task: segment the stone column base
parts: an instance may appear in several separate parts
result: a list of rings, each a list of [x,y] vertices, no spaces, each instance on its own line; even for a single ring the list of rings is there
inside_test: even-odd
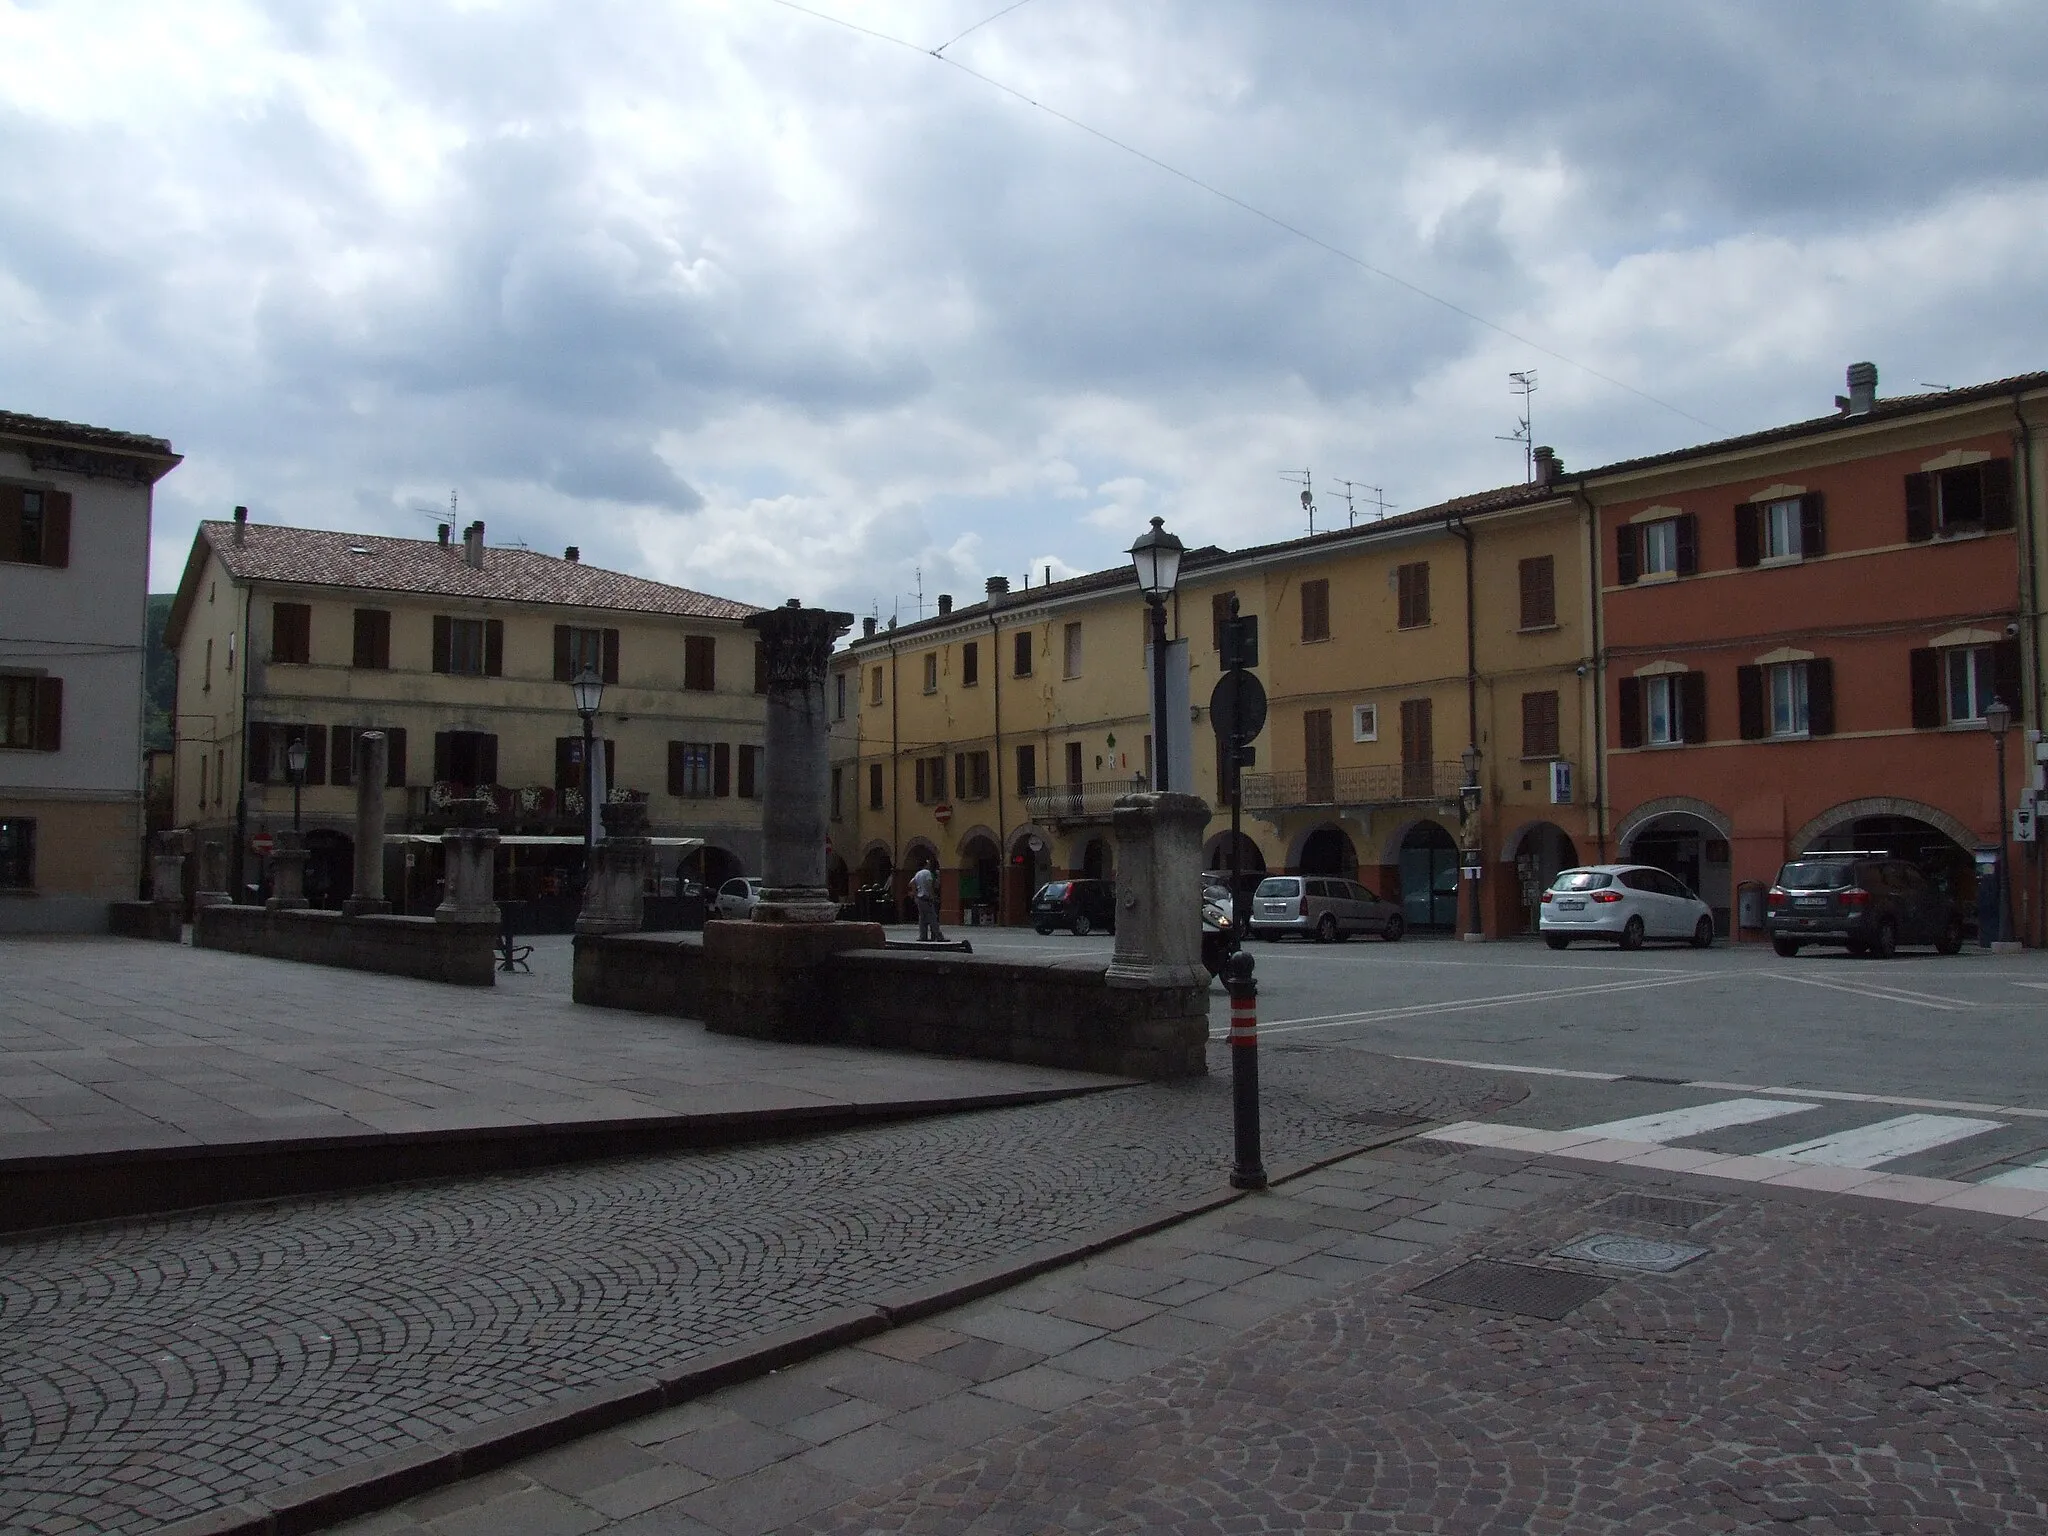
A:
[[[714,1032],[781,1041],[819,1042],[835,1038],[841,1031],[827,1003],[818,970],[830,956],[852,949],[883,949],[886,940],[880,924],[843,922],[761,922],[716,920],[706,923],[704,941],[704,1013],[706,1026]]]
[[[392,910],[391,902],[375,898],[351,897],[343,901],[341,909],[345,916],[389,915]]]

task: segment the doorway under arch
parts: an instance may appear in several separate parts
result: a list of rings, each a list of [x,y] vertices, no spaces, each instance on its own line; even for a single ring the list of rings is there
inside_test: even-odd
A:
[[[843,904],[851,899],[852,890],[851,873],[845,859],[835,852],[828,855],[826,869],[828,894],[836,902]]]
[[[728,850],[708,843],[685,856],[681,863],[681,873],[713,893],[728,880],[741,876],[745,872],[741,861]]]
[[[1310,833],[1301,846],[1297,867],[1302,874],[1336,876],[1349,880],[1358,879],[1358,864],[1356,848],[1349,836],[1338,826],[1322,826]]]
[[[1027,827],[1018,830],[1011,838],[1005,878],[1002,923],[1020,925],[1027,923],[1031,899],[1039,889],[1051,879],[1051,840],[1039,829]]]
[[[980,921],[994,922],[1001,892],[1000,879],[1002,866],[999,849],[992,837],[984,834],[973,834],[960,846],[958,883],[959,903],[963,918],[970,910],[982,914]]]
[[[1546,820],[1524,826],[1508,849],[1508,857],[1515,869],[1520,924],[1513,932],[1534,932],[1539,925],[1541,895],[1562,870],[1576,866],[1580,861],[1575,842],[1563,829]]]
[[[1699,896],[1712,910],[1718,935],[1728,936],[1732,911],[1731,845],[1721,829],[1701,815],[1687,811],[1670,811],[1655,816],[1634,827],[1622,849],[1622,861],[1653,866],[1673,875]]]
[[[308,905],[317,908],[336,909],[354,893],[354,842],[347,834],[329,828],[316,828],[306,834],[307,857],[303,889]]]
[[[1107,844],[1098,837],[1089,840],[1083,848],[1079,870],[1080,877],[1091,879],[1113,879],[1113,862]]]
[[[1978,871],[1973,850],[1959,842],[1949,830],[1918,817],[1894,812],[1856,816],[1838,821],[1794,850],[1795,855],[1811,852],[1862,850],[1879,852],[1914,863],[1944,893],[1957,901],[1966,915],[1975,911]]]
[[[1458,845],[1450,832],[1434,820],[1422,820],[1410,828],[1402,839],[1397,855],[1403,915],[1410,931],[1455,932],[1457,923],[1459,868]]]

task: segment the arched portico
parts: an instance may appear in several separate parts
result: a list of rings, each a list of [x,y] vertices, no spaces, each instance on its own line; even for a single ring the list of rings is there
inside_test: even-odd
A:
[[[1718,932],[1730,934],[1733,916],[1732,819],[1711,803],[1690,797],[1667,797],[1638,806],[1617,828],[1616,842],[1622,860],[1660,867],[1694,891],[1713,911]]]
[[[999,902],[1002,859],[994,833],[986,827],[976,826],[960,837],[956,879],[955,919],[962,918],[970,911],[986,915],[984,920],[994,922]]]
[[[1039,888],[1051,879],[1052,837],[1042,828],[1028,824],[1012,833],[1009,840],[1004,873],[1002,923],[1019,926],[1027,922],[1031,898]]]
[[[1514,878],[1499,883],[1495,909],[1505,933],[1532,932],[1538,925],[1541,895],[1560,871],[1577,865],[1581,859],[1576,843],[1561,827],[1545,819],[1531,819],[1514,828],[1501,844],[1501,859]]]
[[[1960,848],[1974,848],[1981,836],[1949,813],[1920,802],[1894,797],[1870,797],[1842,803],[1820,814],[1799,829],[1789,841],[1790,853],[1797,855],[1844,826],[1859,821],[1881,818],[1906,818],[1923,823],[1941,833]]]
[[[1625,853],[1639,831],[1650,823],[1666,817],[1690,818],[1710,829],[1714,837],[1724,840],[1732,838],[1732,820],[1727,814],[1709,802],[1694,797],[1670,796],[1645,802],[1634,809],[1617,825],[1614,836],[1616,846]]]

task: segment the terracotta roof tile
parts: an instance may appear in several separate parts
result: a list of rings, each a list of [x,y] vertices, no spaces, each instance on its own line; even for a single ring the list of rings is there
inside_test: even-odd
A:
[[[125,451],[159,457],[177,458],[169,442],[160,438],[0,410],[0,437],[16,437]]]
[[[201,534],[234,579],[593,608],[736,621],[761,610],[752,605],[524,549],[486,546],[481,570],[468,565],[459,539],[449,543],[249,523],[241,546],[234,542],[234,523],[210,521],[201,524]]]

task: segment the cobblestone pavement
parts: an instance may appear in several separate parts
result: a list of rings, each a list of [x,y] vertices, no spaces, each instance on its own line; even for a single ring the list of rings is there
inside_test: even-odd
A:
[[[829,1310],[1210,1192],[1222,1183],[1231,1152],[1229,1080],[1219,1076],[752,1148],[669,1155],[84,1228],[0,1244],[0,1527],[10,1532],[138,1531],[567,1395],[798,1323]],[[1336,1156],[1407,1118],[1453,1119],[1515,1101],[1521,1088],[1496,1078],[1317,1049],[1270,1052],[1266,1073],[1266,1155],[1275,1169]]]
[[[760,1533],[1233,1532],[1344,1530],[1411,1532],[1999,1532],[2048,1530],[2048,1324],[2038,1311],[2046,1247],[2034,1231],[1996,1218],[1722,1184],[1675,1174],[1592,1172],[1406,1144],[1350,1160],[983,1301],[338,1528],[346,1536],[514,1536],[602,1531],[611,1536],[756,1536]],[[1558,1321],[1416,1297],[1415,1287],[1480,1256],[1607,1283]],[[1674,1273],[1648,1274],[1563,1260],[1553,1250],[1595,1230],[1700,1244],[1709,1252]],[[1712,1208],[1685,1230],[1616,1206],[1616,1195],[1704,1197]]]

